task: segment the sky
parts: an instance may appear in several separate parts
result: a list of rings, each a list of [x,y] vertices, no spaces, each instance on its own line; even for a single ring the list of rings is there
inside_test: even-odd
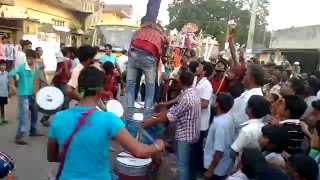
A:
[[[320,0],[270,0],[271,4],[269,8],[270,15],[267,19],[269,24],[268,29],[270,30],[274,30],[293,27],[294,26],[303,26],[320,24]],[[115,3],[132,4],[134,7],[134,13],[133,18],[140,19],[145,13],[148,0],[106,0],[107,3]],[[159,16],[158,20],[160,20],[165,24],[169,23],[168,11],[167,13],[168,4],[171,0],[162,0],[162,3]]]

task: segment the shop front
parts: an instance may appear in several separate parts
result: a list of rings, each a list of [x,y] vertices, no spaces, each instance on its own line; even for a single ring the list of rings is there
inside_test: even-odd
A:
[[[23,21],[18,19],[10,19],[0,18],[0,37],[4,36],[9,37],[9,40],[14,43],[18,43],[19,41],[22,37],[22,27]]]

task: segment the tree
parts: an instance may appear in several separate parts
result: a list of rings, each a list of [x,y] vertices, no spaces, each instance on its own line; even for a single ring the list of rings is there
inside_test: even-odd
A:
[[[209,34],[216,37],[220,42],[224,42],[226,34],[226,29],[228,20],[232,18],[236,20],[237,24],[238,24],[237,31],[235,38],[236,42],[245,43],[247,39],[248,30],[250,22],[250,0],[175,0],[169,7],[170,22],[168,26],[171,30],[172,29],[176,28],[180,30],[185,23],[192,22],[199,26],[205,34]],[[260,0],[257,22],[258,29],[266,26],[266,17],[268,14],[267,8],[270,0]]]

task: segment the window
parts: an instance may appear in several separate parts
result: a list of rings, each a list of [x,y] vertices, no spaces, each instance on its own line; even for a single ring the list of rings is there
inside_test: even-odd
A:
[[[56,26],[65,26],[65,21],[58,20],[54,19],[52,19],[53,25]]]

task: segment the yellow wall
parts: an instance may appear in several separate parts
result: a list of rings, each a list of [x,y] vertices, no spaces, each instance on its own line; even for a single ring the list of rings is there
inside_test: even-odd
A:
[[[38,20],[42,23],[46,23],[53,24],[52,19],[63,21],[65,22],[65,26],[69,27],[76,18],[72,13],[71,11],[48,3],[50,1],[42,0],[15,0],[15,6],[11,7],[5,7],[9,9],[9,10],[14,9],[18,9],[20,10],[15,13],[16,18],[28,18],[32,20]],[[21,9],[24,9],[24,15],[22,12],[21,14]],[[24,16],[25,17],[20,17],[20,16]],[[11,15],[13,11],[11,11]]]
[[[103,13],[100,19],[98,24],[101,25],[119,24],[122,24],[123,23],[121,18],[115,15],[116,14],[108,13]]]
[[[127,20],[121,18],[115,14],[111,13],[103,13],[101,16],[101,17],[98,23],[96,24],[99,25],[120,25],[131,26],[138,27],[138,25],[137,24],[132,22],[128,22]]]

